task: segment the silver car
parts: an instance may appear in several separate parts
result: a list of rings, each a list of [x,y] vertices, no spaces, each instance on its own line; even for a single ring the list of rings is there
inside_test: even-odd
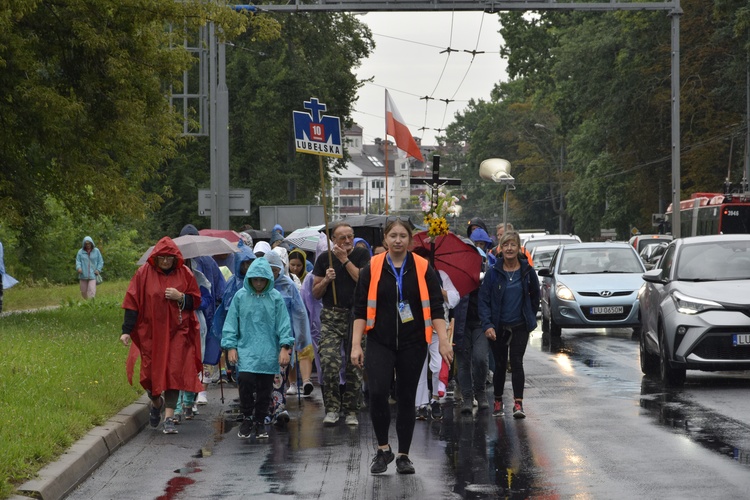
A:
[[[548,268],[539,270],[541,286],[542,331],[553,336],[561,336],[561,328],[589,328],[630,327],[640,330],[637,295],[642,283],[642,275],[646,269],[632,246],[625,243],[579,243],[560,246]]]
[[[640,364],[645,375],[659,375],[666,384],[678,386],[684,383],[687,369],[714,371],[723,370],[750,370],[750,234],[732,234],[683,238],[671,242],[656,267],[643,275],[645,282],[639,295],[642,330],[640,345]]]

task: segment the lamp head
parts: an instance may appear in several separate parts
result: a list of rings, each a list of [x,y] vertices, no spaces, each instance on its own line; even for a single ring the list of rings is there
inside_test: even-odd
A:
[[[491,180],[498,183],[511,184],[514,182],[514,178],[510,174],[511,165],[509,161],[498,158],[492,158],[483,161],[480,165],[479,172],[481,178],[487,180]]]

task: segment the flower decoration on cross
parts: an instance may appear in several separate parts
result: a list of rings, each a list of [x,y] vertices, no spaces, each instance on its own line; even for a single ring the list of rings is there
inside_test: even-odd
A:
[[[448,193],[443,185],[429,187],[429,197],[425,196],[421,201],[421,208],[424,215],[424,223],[428,228],[428,235],[431,237],[436,237],[449,233],[449,225],[445,216],[456,214],[461,208],[457,204],[458,198]]]

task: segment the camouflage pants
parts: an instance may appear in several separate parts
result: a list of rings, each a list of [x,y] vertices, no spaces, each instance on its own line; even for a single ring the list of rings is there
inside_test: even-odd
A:
[[[349,359],[350,349],[350,312],[323,308],[321,312],[321,332],[319,346],[319,354],[322,371],[323,389],[323,396],[326,413],[331,412],[338,413],[342,411],[346,414],[359,412],[361,404],[362,370],[352,365]],[[342,363],[345,364],[346,388],[342,395],[339,386]],[[362,346],[364,350],[365,341],[363,337]]]

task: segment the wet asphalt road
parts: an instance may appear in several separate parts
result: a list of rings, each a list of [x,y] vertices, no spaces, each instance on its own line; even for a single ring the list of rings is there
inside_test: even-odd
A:
[[[717,373],[689,372],[686,386],[679,390],[665,390],[658,382],[643,378],[639,368],[637,339],[624,330],[564,331],[560,342],[550,342],[534,331],[525,359],[526,374],[525,405],[527,419],[515,421],[509,414],[497,419],[485,411],[463,418],[448,400],[443,421],[417,422],[410,456],[418,473],[412,476],[398,476],[392,463],[385,475],[373,476],[368,473],[376,442],[365,410],[360,416],[360,427],[349,428],[341,420],[336,427],[324,428],[319,388],[310,399],[287,399],[292,419],[286,431],[271,430],[269,440],[239,440],[237,424],[225,414],[237,389],[225,389],[226,403],[222,406],[218,387],[209,389],[209,403],[194,420],[179,426],[180,435],[166,435],[149,427],[118,451],[68,498],[78,499],[149,498],[174,499],[216,498],[406,499],[469,498],[646,498],[663,499],[750,498],[750,372]],[[510,405],[510,380],[508,376],[505,402]],[[395,427],[391,425],[392,444],[396,444]]]

